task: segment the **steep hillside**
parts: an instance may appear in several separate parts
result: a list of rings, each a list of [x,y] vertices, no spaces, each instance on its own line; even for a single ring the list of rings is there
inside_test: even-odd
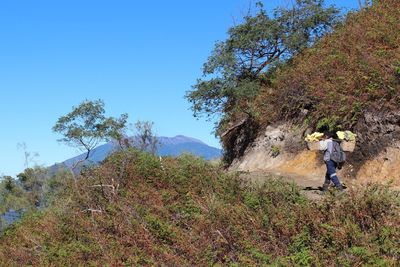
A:
[[[248,154],[255,150],[264,154],[263,161],[274,160],[270,155],[272,146],[282,154],[293,154],[281,160],[285,161],[306,149],[303,140],[304,134],[317,129],[350,129],[357,133],[359,138],[356,150],[349,158],[355,176],[368,163],[373,162],[375,171],[377,165],[388,165],[385,171],[390,173],[384,177],[392,175],[388,170],[399,164],[400,112],[400,2],[396,0],[377,1],[374,6],[357,13],[349,14],[345,22],[331,34],[325,37],[311,48],[307,49],[271,74],[266,77],[267,81],[262,90],[253,103],[255,112],[251,117],[246,115],[243,120],[231,121],[231,127],[222,137],[227,152],[226,160],[236,166],[242,165],[243,169],[254,169],[244,166],[243,161],[252,162]],[[280,139],[273,141],[277,132],[281,135]],[[393,176],[400,181],[400,176]]]
[[[324,38],[312,48],[306,50],[283,69],[278,71],[271,80],[271,85],[265,88],[256,101],[261,112],[261,122],[266,123],[282,119],[305,119],[307,124],[312,125],[353,128],[364,113],[371,110],[399,111],[400,100],[400,2],[395,0],[382,1],[369,9],[354,14],[350,14],[342,26],[338,27],[334,33]],[[303,109],[308,111],[306,118],[300,116]]]
[[[328,195],[322,202],[315,203],[305,198],[296,186],[271,178],[263,185],[250,184],[240,180],[237,176],[228,174],[203,160],[185,156],[175,159],[169,158],[160,163],[158,158],[131,150],[113,154],[101,166],[88,170],[81,176],[64,181],[63,189],[50,207],[25,216],[21,222],[11,227],[0,236],[0,266],[7,266],[226,266],[358,266],[362,265],[377,266],[397,266],[400,259],[398,243],[400,232],[400,206],[398,194],[380,186],[371,186],[349,192],[347,196],[337,197]]]

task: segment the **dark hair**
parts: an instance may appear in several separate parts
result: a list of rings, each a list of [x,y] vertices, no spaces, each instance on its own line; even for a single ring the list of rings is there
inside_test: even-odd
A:
[[[331,138],[336,139],[338,138],[336,133],[331,131],[326,131],[325,130],[324,135],[326,138]]]

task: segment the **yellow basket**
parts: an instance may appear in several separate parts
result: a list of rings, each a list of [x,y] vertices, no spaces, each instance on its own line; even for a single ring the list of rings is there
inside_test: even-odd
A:
[[[307,142],[307,146],[309,150],[321,150],[320,142],[318,141],[314,142]]]
[[[341,148],[342,146],[343,151],[349,152],[353,152],[355,148],[356,144],[355,142],[342,141],[341,144]]]

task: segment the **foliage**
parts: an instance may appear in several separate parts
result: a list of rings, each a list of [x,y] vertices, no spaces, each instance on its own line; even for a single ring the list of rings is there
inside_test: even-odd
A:
[[[201,159],[186,155],[176,159],[167,157],[161,163],[158,158],[134,149],[114,153],[100,166],[86,170],[78,180],[78,188],[68,179],[62,194],[49,208],[28,214],[20,223],[6,230],[0,238],[0,265],[12,266],[31,265],[35,266],[58,265],[80,266],[84,265],[95,266],[107,264],[111,266],[132,265],[155,265],[186,266],[190,265],[249,266],[271,265],[280,266],[337,266],[372,265],[395,266],[400,256],[398,241],[400,237],[400,201],[398,193],[377,185],[372,185],[352,191],[338,199],[328,195],[322,202],[312,202],[303,196],[299,188],[271,177],[263,184],[257,185],[245,182],[233,174],[229,174]]]
[[[20,210],[29,207],[30,205],[28,198],[25,194],[23,190],[16,180],[9,176],[6,176],[1,179],[0,184],[0,215],[9,210]]]
[[[281,148],[278,146],[273,145],[271,148],[271,149],[270,153],[272,157],[277,157],[281,152]]]
[[[340,118],[336,116],[333,116],[329,117],[325,117],[321,119],[317,122],[316,127],[317,130],[322,132],[327,131],[334,132],[341,129],[340,125],[339,125],[338,121],[340,121]]]
[[[66,189],[66,184],[71,178],[70,172],[65,171],[61,171],[53,175],[49,174],[47,169],[37,166],[33,168],[28,168],[18,175],[17,176],[17,180],[9,176],[3,177],[0,182],[0,215],[1,215],[9,211],[15,211],[19,213],[35,211],[39,208],[44,208],[50,206]],[[2,230],[2,226],[0,223],[0,230]]]
[[[85,160],[89,158],[91,150],[95,148],[100,142],[112,138],[120,138],[120,130],[125,127],[128,116],[127,114],[122,114],[120,118],[116,119],[111,117],[105,117],[104,101],[100,100],[90,101],[86,100],[76,107],[73,107],[72,111],[66,115],[59,118],[52,131],[62,134],[64,137],[59,140],[69,145],[78,147],[87,152]]]
[[[273,23],[279,24],[290,16],[283,11],[277,11],[271,18],[261,7],[255,15],[245,17],[244,22],[230,29],[226,41],[217,43],[216,47],[204,67],[204,76],[186,95],[196,116],[203,114],[214,115],[221,115],[216,134],[220,136],[225,150],[225,159],[228,164],[236,157],[240,157],[244,151],[266,126],[278,122],[286,121],[306,127],[336,130],[354,128],[365,113],[378,111],[385,112],[397,111],[400,103],[400,30],[398,21],[400,20],[400,2],[395,0],[367,2],[368,8],[363,8],[358,12],[350,12],[344,21],[336,25],[333,32],[316,40],[312,38],[321,34],[309,34],[309,42],[305,42],[307,35],[300,35],[303,46],[295,45],[299,51],[287,49],[288,54],[282,54],[282,58],[267,60],[257,57],[260,53],[257,49],[265,36],[273,36]],[[319,11],[333,15],[325,17],[327,21],[334,18],[334,9],[323,9]],[[254,126],[251,131],[245,130],[243,120]],[[259,74],[258,69],[265,62],[270,63]],[[290,36],[295,40],[297,35],[291,32]],[[313,4],[310,2],[304,1],[303,5]],[[298,21],[307,22],[304,17]],[[253,50],[259,54],[254,57]],[[265,49],[270,48],[268,41]],[[323,14],[310,12],[310,14]]]
[[[31,203],[35,206],[39,206],[42,199],[43,187],[45,181],[49,176],[45,168],[37,167],[32,168],[27,168],[21,173],[17,175],[18,181],[20,185],[28,197]]]
[[[400,37],[398,23],[400,19],[400,1],[391,0],[387,1],[377,1],[373,6],[356,13],[350,13],[342,26],[337,27],[333,33],[323,38],[313,46],[294,58],[289,64],[280,68],[276,71],[271,83],[262,89],[254,102],[255,109],[261,114],[259,123],[266,124],[280,120],[297,120],[302,110],[307,110],[307,124],[312,127],[326,127],[332,129],[344,128],[351,129],[366,110],[394,110],[398,108],[400,102],[399,77],[396,71],[400,57],[399,49]]]
[[[236,110],[249,113],[250,109],[247,102],[253,99],[258,93],[261,85],[264,81],[262,74],[269,72],[282,62],[301,52],[304,48],[308,47],[324,34],[330,31],[338,19],[338,10],[332,6],[324,8],[324,0],[297,0],[291,8],[279,8],[275,10],[271,17],[261,4],[257,4],[257,12],[253,15],[249,13],[243,19],[241,24],[231,27],[228,31],[228,38],[224,41],[217,42],[213,51],[203,67],[203,78],[198,80],[191,90],[187,92],[186,97],[190,102],[195,116],[202,115],[213,116],[217,114],[228,115]]]

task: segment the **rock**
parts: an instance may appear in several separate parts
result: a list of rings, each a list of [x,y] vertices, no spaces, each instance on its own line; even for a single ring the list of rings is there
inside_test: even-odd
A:
[[[284,140],[285,138],[285,134],[282,130],[278,128],[274,128],[269,126],[266,130],[264,135],[267,139],[272,141],[273,142],[280,142]]]

